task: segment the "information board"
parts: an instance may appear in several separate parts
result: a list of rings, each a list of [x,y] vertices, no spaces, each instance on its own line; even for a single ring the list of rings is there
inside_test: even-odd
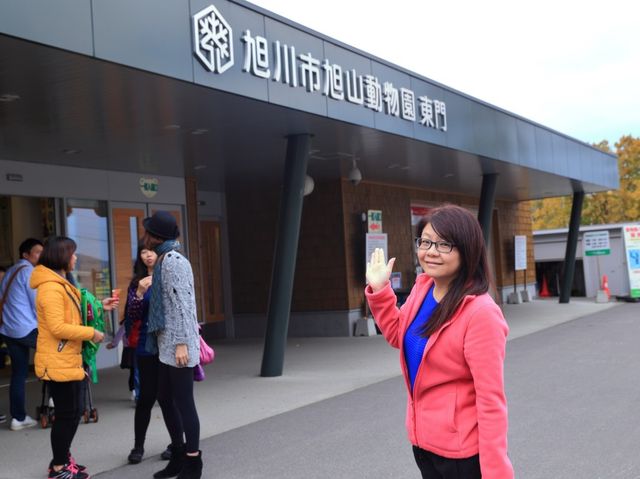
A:
[[[640,225],[625,225],[623,229],[627,266],[630,288],[630,296],[633,298],[640,298]]]
[[[527,268],[527,255],[526,240],[526,236],[522,235],[516,235],[514,238],[515,267],[515,271],[526,270]]]
[[[606,229],[605,231],[595,231],[585,232],[582,237],[583,249],[585,256],[593,256],[610,255],[610,244],[609,233]]]

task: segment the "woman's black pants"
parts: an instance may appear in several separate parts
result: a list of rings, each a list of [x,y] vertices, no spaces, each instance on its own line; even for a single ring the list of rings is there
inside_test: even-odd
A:
[[[69,459],[69,450],[74,437],[82,414],[84,410],[84,391],[82,381],[59,382],[53,381],[48,382],[50,396],[51,396],[54,402],[55,419],[52,426],[51,435],[51,443],[53,454],[53,465],[63,465],[68,463]]]
[[[479,455],[461,459],[446,458],[420,448],[413,445],[413,451],[416,462],[421,472],[423,479],[481,479],[481,473],[479,459]]]
[[[137,355],[136,359],[139,377],[139,386],[140,388],[138,400],[136,404],[134,423],[134,433],[135,437],[134,448],[144,448],[147,430],[150,422],[151,412],[157,398],[158,390],[158,372],[159,360],[157,355]]]
[[[183,442],[183,435],[186,440],[186,453],[197,452],[199,448],[200,425],[193,395],[193,368],[189,367],[178,368],[164,364],[160,361],[158,369],[158,401],[162,410],[164,421],[172,440],[172,444],[180,446]]]

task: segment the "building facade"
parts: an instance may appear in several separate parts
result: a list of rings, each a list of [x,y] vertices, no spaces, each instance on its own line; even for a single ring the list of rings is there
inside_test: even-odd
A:
[[[365,218],[368,210],[382,211],[382,231],[388,235],[388,255],[397,257],[402,289],[410,287],[416,274],[413,240],[416,213],[445,202],[463,205],[478,215],[490,249],[498,302],[503,300],[513,282],[513,236],[528,236],[527,269],[534,270],[531,221],[526,200],[553,196],[597,192],[619,187],[616,158],[581,142],[343,44],[243,1],[95,0],[91,2],[29,0],[3,3],[0,18],[0,207],[3,229],[0,262],[12,263],[21,237],[65,233],[78,240],[80,284],[100,292],[127,285],[143,217],[161,208],[173,211],[182,226],[182,238],[195,270],[200,318],[209,334],[220,337],[266,336],[299,335],[352,335],[355,321],[364,314]],[[104,351],[102,364],[116,364],[116,354]],[[533,272],[527,282],[534,288]]]

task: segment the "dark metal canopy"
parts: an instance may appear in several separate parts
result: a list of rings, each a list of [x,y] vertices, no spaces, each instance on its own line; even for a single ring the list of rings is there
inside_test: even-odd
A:
[[[618,187],[616,158],[541,126],[450,90],[449,97],[457,96],[450,112],[450,131],[439,144],[353,122],[297,109],[109,61],[90,55],[76,53],[0,33],[0,99],[0,141],[0,159],[173,176],[196,175],[201,190],[221,191],[251,182],[282,183],[287,135],[302,133],[313,134],[308,172],[316,181],[347,176],[354,159],[366,180],[479,196],[483,174],[498,173],[496,199],[522,200],[570,194],[577,190],[589,193]],[[466,106],[469,101],[467,118],[454,105]],[[194,69],[201,68],[199,61],[190,58]],[[8,29],[0,21],[0,32]]]

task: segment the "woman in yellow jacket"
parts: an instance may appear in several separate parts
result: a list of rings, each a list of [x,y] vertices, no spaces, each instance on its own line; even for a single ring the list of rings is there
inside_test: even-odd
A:
[[[89,476],[84,470],[84,466],[77,466],[69,451],[82,413],[81,406],[83,402],[81,384],[85,376],[81,354],[83,341],[103,342],[104,337],[103,333],[87,326],[82,325],[80,302],[80,291],[65,278],[73,270],[77,259],[75,254],[76,244],[72,239],[64,237],[52,237],[46,242],[40,259],[31,276],[31,287],[37,289],[36,308],[38,323],[38,335],[35,359],[35,372],[37,377],[48,382],[49,390],[55,405],[55,420],[52,427],[51,438],[53,457],[49,469],[49,478],[68,479],[84,479]],[[104,310],[112,310],[119,304],[116,298],[108,298],[103,301]]]

